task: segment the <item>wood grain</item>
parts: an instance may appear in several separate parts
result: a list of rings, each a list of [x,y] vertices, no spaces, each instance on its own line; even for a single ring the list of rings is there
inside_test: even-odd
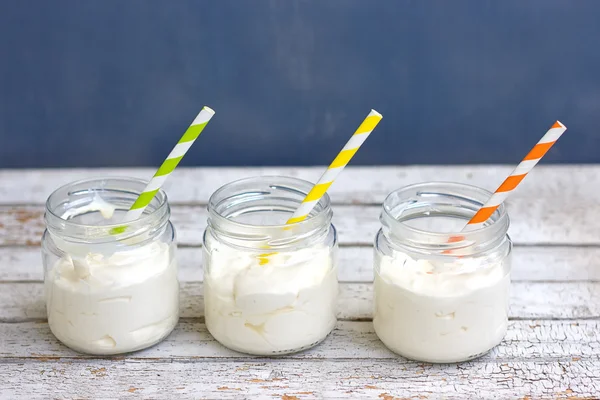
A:
[[[511,222],[509,233],[516,244],[531,245],[600,245],[600,225],[593,222],[600,219],[600,207],[573,207],[567,199],[562,204],[559,200],[541,199],[537,201],[515,203],[508,200]],[[0,206],[0,246],[32,246],[39,245],[42,234],[45,228],[43,220],[43,206]],[[381,228],[379,217],[381,210],[379,206],[339,205],[334,208],[333,222],[338,230],[340,244],[348,245],[372,245],[376,232]],[[171,220],[178,231],[178,243],[185,246],[201,246],[203,232],[206,226],[207,212],[205,206],[173,205]]]
[[[532,320],[510,321],[506,337],[501,344],[475,362],[522,360],[569,360],[573,357],[600,360],[600,321],[578,320],[554,321]],[[371,322],[353,321],[339,321],[335,329],[324,342],[312,349],[284,357],[290,359],[395,359],[400,366],[410,363],[405,359],[394,354],[381,343],[375,333]],[[205,325],[197,320],[182,320],[168,338],[154,347],[116,358],[131,360],[160,359],[173,359],[193,361],[200,358],[209,359],[236,359],[253,357],[227,349],[212,338]],[[0,350],[0,362],[19,359],[70,359],[97,358],[72,351],[55,339],[46,323],[33,322],[0,324],[0,336],[5,343]]]
[[[457,365],[432,365],[412,362],[403,365],[396,360],[306,360],[272,359],[212,361],[198,360],[194,362],[163,359],[138,361],[122,360],[85,360],[77,362],[46,361],[28,362],[20,361],[4,364],[0,370],[0,397],[38,399],[62,397],[75,398],[140,398],[167,399],[175,398],[194,399],[279,399],[284,400],[329,398],[334,399],[445,399],[597,399],[600,388],[597,372],[600,368],[600,361],[573,358],[569,360],[539,361],[470,362]]]
[[[450,181],[478,186],[493,192],[510,173],[515,166],[506,165],[426,166],[348,166],[328,191],[334,204],[380,204],[391,191],[410,184],[431,181]],[[155,171],[150,168],[104,169],[89,169],[0,170],[0,204],[44,204],[48,196],[60,186],[82,179],[111,176],[129,176],[148,180]],[[315,182],[326,166],[309,167],[261,167],[225,168],[178,168],[170,177],[165,187],[172,204],[206,204],[211,194],[224,184],[242,178],[265,175],[279,175],[295,177]],[[576,199],[578,203],[593,202],[597,195],[596,188],[600,187],[600,165],[545,165],[541,164],[534,169],[510,197],[518,202],[527,199]]]
[[[600,283],[592,282],[528,282],[514,282],[511,287],[510,308],[510,317],[517,319],[563,319],[600,318]],[[45,319],[46,314],[42,283],[17,282],[1,284],[0,301],[0,321],[11,322]],[[362,283],[341,283],[337,317],[343,320],[369,320],[372,314],[372,284]],[[195,318],[203,316],[203,288],[200,282],[185,282],[181,284],[180,306],[181,318]]]
[[[513,281],[600,281],[600,248],[596,247],[525,246],[521,247],[517,246],[513,248],[513,262],[512,277]],[[43,281],[43,272],[40,249],[36,247],[0,247],[0,281]],[[370,282],[373,278],[373,249],[369,247],[344,247],[339,250],[339,260],[338,279],[343,282]],[[179,264],[179,278],[181,282],[202,281],[203,276],[202,265],[202,248],[194,248],[184,247],[178,249],[177,256]]]
[[[595,223],[600,215],[595,189],[600,183],[600,166],[540,166],[519,187],[507,202],[512,223],[510,233],[516,243],[529,244],[600,244],[600,225]],[[493,190],[511,170],[509,166],[467,167],[365,167],[349,168],[331,188],[332,198],[336,204],[334,222],[339,229],[341,243],[371,244],[375,233],[379,228],[378,216],[381,210],[378,205],[368,206],[364,204],[380,204],[389,192],[410,183],[434,180],[464,182]],[[0,245],[25,245],[38,243],[43,229],[41,206],[49,193],[60,185],[85,177],[113,175],[151,176],[151,171],[147,169],[126,170],[96,170],[0,171],[0,201],[5,204],[40,204],[32,207],[0,207]],[[227,182],[244,177],[268,174],[281,174],[315,180],[322,169],[318,167],[305,168],[236,168],[214,169],[209,168],[176,170],[166,189],[173,204],[205,204],[213,191]],[[187,245],[199,245],[207,214],[204,206],[174,206],[172,219],[180,233],[180,243]],[[16,184],[23,190],[13,190]]]

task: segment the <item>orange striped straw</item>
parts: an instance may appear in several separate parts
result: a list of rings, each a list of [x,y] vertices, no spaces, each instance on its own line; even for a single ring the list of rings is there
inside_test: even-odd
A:
[[[516,188],[525,177],[535,166],[567,129],[561,122],[556,121],[553,125],[547,132],[526,156],[510,175],[500,186],[489,199],[468,222],[463,231],[470,231],[481,227],[485,222]]]

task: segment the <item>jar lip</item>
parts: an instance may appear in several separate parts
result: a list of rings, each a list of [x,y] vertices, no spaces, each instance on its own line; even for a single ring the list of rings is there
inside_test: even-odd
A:
[[[268,182],[269,186],[282,186],[289,185],[294,186],[295,191],[302,192],[305,197],[315,184],[305,180],[293,177],[289,177],[278,175],[261,175],[263,176],[248,177],[232,181],[222,186],[214,192],[209,199],[208,204],[209,217],[214,218],[221,222],[242,228],[257,229],[255,228],[270,229],[299,228],[311,225],[320,219],[327,220],[331,213],[331,201],[329,196],[326,192],[306,219],[289,224],[265,225],[260,225],[241,222],[223,216],[220,212],[216,210],[218,203],[223,200],[219,198],[223,193],[238,186],[242,188],[244,184],[254,183],[259,184],[263,184],[270,179],[274,182]],[[315,212],[318,205],[322,206]],[[305,186],[303,188],[297,186]]]
[[[105,190],[110,191],[118,191],[118,189],[110,187],[109,183],[116,184],[121,183],[125,185],[139,185],[142,189],[146,187],[148,181],[139,178],[116,176],[100,176],[102,177],[87,178],[67,183],[54,190],[49,196],[45,203],[46,221],[49,226],[53,222],[79,230],[91,230],[108,232],[115,228],[121,227],[127,225],[131,231],[137,231],[146,226],[154,225],[153,221],[161,221],[165,215],[168,215],[168,198],[166,192],[160,188],[154,197],[158,200],[158,205],[154,208],[143,214],[136,220],[125,223],[119,222],[103,225],[99,225],[87,224],[68,219],[63,218],[63,216],[56,212],[52,204],[61,195],[70,195],[69,188],[78,186],[79,185],[86,186],[90,192],[98,192],[106,186]],[[130,190],[135,191],[138,195],[142,192],[132,188]],[[117,235],[110,235],[115,237],[122,236],[123,234]]]
[[[458,232],[435,232],[414,227],[401,220],[397,219],[391,212],[398,211],[398,205],[392,203],[405,195],[405,199],[430,189],[432,194],[445,195],[477,205],[478,210],[493,194],[485,189],[471,185],[453,182],[434,181],[432,182],[425,182],[408,185],[393,191],[386,197],[382,205],[382,223],[389,225],[396,237],[405,237],[414,244],[418,243],[423,244],[420,238],[427,237],[427,242],[434,246],[441,246],[445,248],[459,248],[479,242],[488,241],[490,237],[505,236],[508,230],[509,220],[505,205],[501,204],[494,213],[495,217],[491,217],[486,225],[468,231]],[[451,237],[456,240],[449,241]]]

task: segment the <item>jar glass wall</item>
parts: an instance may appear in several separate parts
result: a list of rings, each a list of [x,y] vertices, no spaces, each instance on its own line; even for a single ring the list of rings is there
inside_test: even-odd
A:
[[[259,355],[287,354],[312,347],[324,339],[336,324],[336,303],[338,290],[337,273],[337,241],[335,229],[331,223],[332,214],[329,197],[325,195],[317,204],[306,220],[289,225],[285,223],[312,187],[311,183],[294,178],[278,177],[256,177],[233,182],[224,186],[213,194],[208,205],[209,215],[207,228],[204,235],[204,292],[206,325],[211,334],[223,345],[237,351]]]
[[[498,208],[482,228],[467,232],[460,232],[468,221],[492,194],[484,190],[467,185],[448,183],[424,183],[403,188],[391,193],[384,202],[381,217],[382,229],[376,234],[375,247],[374,326],[377,334],[386,346],[395,352],[410,359],[429,362],[457,362],[476,358],[500,343],[506,332],[508,321],[508,298],[511,266],[510,259],[512,244],[507,234],[509,219],[503,204]]]
[[[86,353],[105,355],[129,352],[146,348],[164,339],[175,327],[179,314],[179,285],[177,275],[175,231],[169,220],[170,211],[166,195],[162,190],[158,192],[140,219],[123,225],[119,224],[130,206],[147,185],[144,181],[126,178],[104,178],[75,182],[59,188],[47,199],[45,216],[46,228],[42,240],[42,245],[47,313],[50,329],[61,342],[75,350]]]

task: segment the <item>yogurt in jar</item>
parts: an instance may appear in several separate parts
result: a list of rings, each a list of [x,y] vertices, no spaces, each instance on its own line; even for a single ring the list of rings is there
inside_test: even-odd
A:
[[[429,260],[414,259],[403,253],[395,251],[392,256],[382,256],[375,276],[374,325],[376,333],[385,345],[395,352],[410,359],[437,363],[466,361],[481,355],[500,343],[507,330],[508,318],[509,269],[505,264],[508,260],[490,257],[456,258],[452,261],[437,264]]]
[[[205,252],[206,271],[204,281],[205,315],[207,328],[218,341],[231,349],[251,354],[266,355],[289,353],[311,347],[325,338],[335,326],[336,320],[335,310],[338,291],[337,273],[331,249],[325,246],[318,246],[270,254],[268,263],[261,263],[255,253],[244,251],[219,243],[212,243],[210,255]]]
[[[174,246],[160,240],[146,237],[129,239],[120,244],[108,242],[102,244],[70,242],[55,236],[53,242],[63,256],[47,269],[45,280],[46,303],[49,326],[54,335],[62,342],[75,350],[92,354],[111,355],[143,349],[161,341],[172,331],[178,320],[179,312],[179,285],[177,275],[177,265],[174,255]],[[62,216],[65,220],[76,215],[98,211],[107,219],[112,217],[114,210],[113,206],[97,198],[88,205],[70,210]]]

